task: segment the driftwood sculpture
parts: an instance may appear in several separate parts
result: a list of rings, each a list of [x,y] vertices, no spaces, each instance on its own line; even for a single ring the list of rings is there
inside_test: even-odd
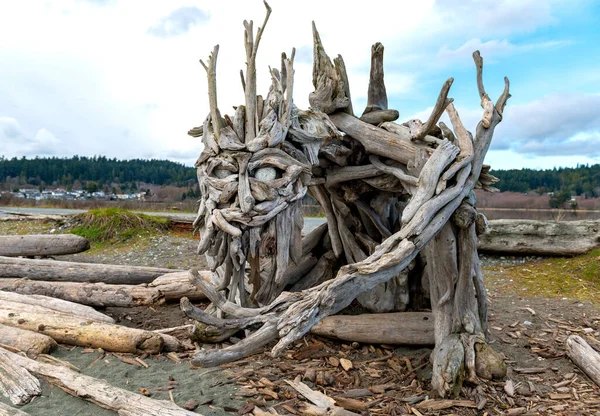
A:
[[[381,312],[431,309],[434,319],[433,386],[442,396],[460,390],[461,381],[503,375],[503,364],[487,344],[487,302],[477,252],[477,235],[483,232],[488,221],[475,209],[474,187],[490,187],[495,181],[483,161],[510,94],[506,77],[504,91],[495,104],[488,97],[482,80],[483,60],[475,51],[476,77],[483,115],[473,135],[466,129],[448,95],[453,78],[444,83],[429,120],[395,124],[399,112],[389,108],[383,77],[383,45],[373,45],[367,107],[359,118],[354,114],[345,66],[341,55],[331,61],[313,24],[314,48],[313,81],[315,90],[309,96],[311,109],[299,110],[293,103],[294,53],[282,55],[280,69],[270,68],[272,83],[266,97],[257,94],[255,58],[272,9],[265,3],[267,11],[263,26],[254,34],[252,21],[245,22],[246,70],[241,76],[246,103],[235,108],[233,116],[221,115],[217,101],[217,45],[204,65],[208,78],[210,111],[202,126],[192,129],[188,134],[202,138],[204,149],[196,163],[202,196],[195,225],[201,236],[197,253],[205,254],[219,286],[209,284],[192,269],[189,278],[213,302],[210,310],[202,311],[183,298],[181,308],[203,328],[226,336],[241,329],[247,329],[248,337],[226,349],[198,351],[193,361],[198,365],[212,366],[246,357],[278,339],[271,352],[276,356],[304,335],[319,321],[344,309],[356,299],[367,310]],[[320,203],[328,222],[303,237],[302,200],[307,192]],[[453,129],[438,121],[445,110]]]

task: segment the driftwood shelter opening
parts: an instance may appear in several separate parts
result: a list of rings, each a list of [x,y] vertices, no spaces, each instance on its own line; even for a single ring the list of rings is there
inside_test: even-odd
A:
[[[330,59],[313,24],[314,49],[313,78],[314,91],[309,95],[310,109],[302,110],[293,105],[294,53],[281,55],[280,69],[270,68],[272,83],[265,97],[256,93],[256,55],[272,9],[266,4],[266,18],[255,34],[252,21],[243,23],[247,68],[240,73],[245,99],[232,115],[222,115],[217,101],[217,45],[204,66],[207,72],[210,110],[202,126],[190,130],[189,135],[202,138],[204,149],[196,164],[202,197],[194,226],[201,236],[198,253],[206,255],[216,286],[191,269],[190,279],[213,303],[206,312],[196,308],[185,297],[181,309],[197,322],[194,330],[196,338],[217,341],[245,328],[247,337],[229,348],[197,352],[193,360],[197,365],[211,366],[237,360],[254,353],[277,339],[271,353],[278,355],[326,316],[338,313],[356,300],[367,312],[431,311],[434,323],[433,386],[442,396],[459,391],[462,381],[505,375],[502,361],[487,343],[487,301],[477,253],[477,236],[486,229],[487,219],[477,211],[473,188],[491,189],[496,180],[483,161],[510,94],[507,77],[503,93],[494,104],[484,89],[483,60],[478,51],[473,53],[482,118],[472,134],[463,124],[449,94],[453,79],[444,82],[429,119],[396,123],[398,111],[389,108],[384,81],[384,47],[379,42],[372,46],[368,103],[362,114],[352,108],[349,83],[342,56]],[[308,192],[321,206],[328,221],[302,237],[302,200]],[[452,127],[439,121],[444,111],[448,114]]]

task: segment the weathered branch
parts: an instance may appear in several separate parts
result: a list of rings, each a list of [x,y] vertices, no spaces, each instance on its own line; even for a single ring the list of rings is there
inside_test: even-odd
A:
[[[219,49],[219,45],[215,45],[213,51],[209,57],[208,64],[207,66],[201,59],[200,62],[207,72],[208,84],[209,104],[210,108],[212,128],[217,141],[219,143],[222,124],[221,121],[221,116],[218,108],[217,99],[216,70],[217,58]]]
[[[311,106],[318,109],[326,114],[330,114],[338,110],[347,108],[350,104],[350,97],[345,95],[345,91],[349,89],[343,84],[343,78],[347,79],[347,75],[341,75],[339,71],[343,70],[341,66],[335,67],[326,53],[322,43],[314,21],[312,22],[313,35],[313,85],[316,90],[309,94],[309,102]]]
[[[258,127],[259,119],[258,120],[256,73],[256,58],[259,44],[272,10],[265,0],[266,15],[262,27],[259,27],[256,36],[254,40],[253,26],[253,22],[244,21],[245,30],[244,35],[246,54],[246,73],[244,90],[245,94],[246,113],[245,142],[248,143],[256,137]]]
[[[411,130],[411,140],[420,140],[426,136],[438,122],[447,106],[453,102],[453,99],[447,97],[451,86],[454,80],[453,78],[449,78],[443,85],[435,105],[429,118],[425,123],[417,123]]]

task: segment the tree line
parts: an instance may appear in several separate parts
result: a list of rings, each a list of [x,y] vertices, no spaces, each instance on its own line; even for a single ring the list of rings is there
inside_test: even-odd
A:
[[[71,187],[77,181],[82,184],[93,182],[99,184],[134,184],[138,182],[159,185],[190,186],[196,182],[196,169],[177,162],[165,160],[148,160],[140,159],[120,160],[103,156],[86,157],[82,156],[75,156],[68,158],[59,158],[55,157],[45,158],[6,158],[0,155],[0,182],[9,183],[17,185],[50,186],[56,186]]]
[[[576,196],[583,196],[587,198],[600,197],[600,164],[593,165],[578,165],[574,168],[558,168],[542,170],[526,169],[496,170],[489,172],[499,178],[500,182],[496,185],[501,191],[526,192],[534,191],[540,194],[550,193],[557,194],[561,194],[561,198]]]
[[[6,158],[0,155],[0,182],[18,185],[49,186],[53,184],[65,187],[73,186],[76,181],[84,185],[91,181],[100,184],[130,184],[133,189],[136,182],[158,185],[170,185],[184,187],[193,187],[196,183],[196,169],[183,164],[167,160],[150,160],[140,159],[120,160],[103,156],[74,156],[70,158]],[[499,178],[500,182],[496,185],[501,191],[526,192],[534,191],[540,194],[549,193],[560,194],[565,197],[575,195],[589,197],[600,197],[600,164],[593,165],[579,165],[574,168],[558,168],[542,170],[526,169],[494,170],[491,173]]]

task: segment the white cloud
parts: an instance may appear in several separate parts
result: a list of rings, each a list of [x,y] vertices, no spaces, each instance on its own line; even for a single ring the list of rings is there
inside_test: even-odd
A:
[[[193,26],[209,23],[210,14],[196,7],[187,6],[189,7],[181,7],[175,10],[148,29],[148,33],[158,37],[165,38],[182,35],[188,33]]]
[[[198,0],[149,1],[145,0],[65,0],[39,3],[42,7],[32,7],[29,2],[0,3],[0,39],[12,39],[0,48],[0,120],[11,119],[20,123],[17,127],[6,122],[1,123],[2,153],[20,155],[42,150],[56,154],[104,155],[121,158],[166,157],[192,163],[201,150],[200,139],[187,137],[188,129],[201,123],[208,111],[206,78],[198,59],[206,59],[215,44],[220,44],[217,78],[219,104],[223,113],[231,113],[232,106],[244,102],[238,71],[245,66],[242,20],[253,19],[255,30],[263,21],[264,9],[260,0],[239,2]],[[367,90],[371,44],[380,40],[386,47],[386,86],[390,96],[408,96],[422,86],[439,52],[458,58],[474,45],[505,56],[520,51],[510,35],[528,32],[557,22],[555,3],[528,0],[465,2],[461,0],[398,2],[393,13],[389,12],[389,1],[373,0],[365,7],[315,0],[305,0],[301,7],[284,0],[271,0],[273,12],[261,42],[257,63],[258,89],[265,95],[269,87],[268,65],[278,66],[281,52],[296,48],[294,98],[298,106],[306,108],[312,87],[312,43],[311,20],[315,20],[326,49],[332,58],[342,53],[346,62],[356,113],[362,111]],[[30,141],[30,148],[7,138],[15,132]],[[440,44],[464,46],[440,51]]]
[[[554,94],[523,104],[512,105],[509,99],[502,121],[496,129],[492,143],[491,150],[509,150],[529,157],[566,156],[574,156],[579,155],[588,159],[600,157],[600,100],[600,94],[574,94]],[[469,131],[474,132],[477,124],[481,119],[484,110],[477,108],[462,108],[459,103],[455,103],[464,125]],[[433,107],[424,110],[409,117],[426,121]],[[441,120],[451,127],[451,125],[445,113]]]
[[[63,155],[65,149],[64,144],[61,140],[57,139],[53,133],[45,128],[41,128],[35,134],[30,135],[22,128],[20,123],[16,119],[9,117],[0,117],[0,141],[5,145],[1,151],[3,155],[9,157],[24,154],[34,156],[44,156]]]
[[[554,41],[530,43],[516,45],[506,40],[492,40],[484,42],[479,39],[470,39],[459,47],[453,50],[445,46],[442,47],[437,54],[437,58],[448,64],[466,63],[471,64],[471,56],[474,51],[479,50],[486,59],[494,58],[528,52],[537,49],[559,48],[570,45],[570,41]]]

